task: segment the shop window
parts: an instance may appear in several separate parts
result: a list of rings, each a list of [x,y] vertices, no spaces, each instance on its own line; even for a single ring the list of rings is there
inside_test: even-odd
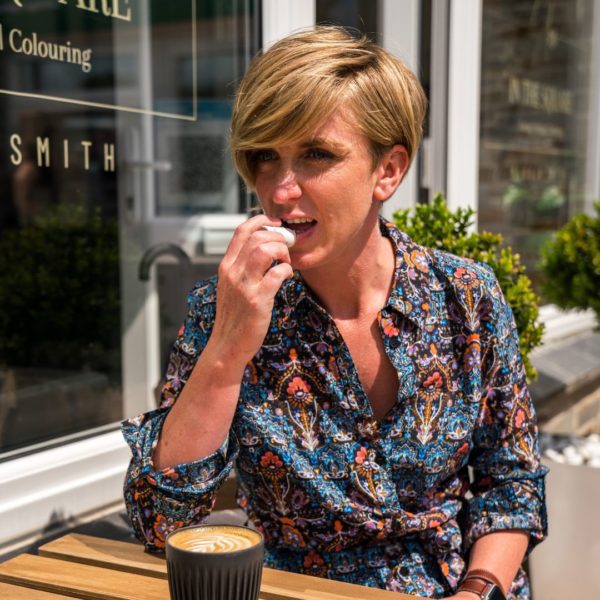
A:
[[[141,387],[157,369],[152,365],[152,331],[163,327],[152,325],[156,275],[148,283],[137,276],[143,253],[160,242],[182,243],[189,218],[205,213],[244,212],[245,193],[228,156],[226,139],[234,90],[259,42],[255,0],[198,0],[91,3],[71,1],[21,2],[0,2],[0,456],[29,446],[79,434],[116,423],[123,417],[151,407]],[[185,297],[197,275],[192,264],[176,293],[184,310]]]
[[[588,200],[585,189],[586,171],[592,167],[586,154],[589,131],[594,130],[590,110],[592,95],[598,92],[590,87],[592,56],[592,24],[597,17],[598,3],[591,0],[484,0],[482,27],[479,228],[501,233],[507,242],[519,253],[536,282],[538,275],[537,265],[541,244],[573,215],[584,210]]]

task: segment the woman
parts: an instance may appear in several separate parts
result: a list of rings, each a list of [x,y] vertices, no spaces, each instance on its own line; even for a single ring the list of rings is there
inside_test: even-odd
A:
[[[239,502],[266,540],[268,566],[436,598],[475,599],[494,587],[491,598],[529,598],[528,585],[520,564],[526,552],[545,537],[544,470],[539,464],[533,408],[526,387],[513,318],[489,267],[419,246],[379,216],[379,209],[401,183],[419,145],[426,101],[417,79],[400,61],[365,39],[355,39],[340,28],[320,27],[284,38],[252,63],[239,89],[233,115],[231,141],[234,160],[247,185],[257,193],[264,214],[251,218],[236,230],[215,278],[200,282],[189,297],[189,314],[171,356],[160,409],[123,423],[134,456],[126,479],[126,499],[134,529],[150,550],[163,549],[165,534],[176,527],[202,522],[209,513],[217,491],[235,464],[238,478]],[[296,232],[296,244],[289,250],[280,234],[262,229],[264,225],[286,226]]]

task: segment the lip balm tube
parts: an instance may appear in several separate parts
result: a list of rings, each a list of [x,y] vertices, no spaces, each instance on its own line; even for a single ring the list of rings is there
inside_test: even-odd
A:
[[[265,225],[261,227],[264,230],[275,232],[279,234],[283,237],[286,244],[289,249],[294,245],[296,240],[296,236],[295,232],[289,229],[284,227],[272,226]]]

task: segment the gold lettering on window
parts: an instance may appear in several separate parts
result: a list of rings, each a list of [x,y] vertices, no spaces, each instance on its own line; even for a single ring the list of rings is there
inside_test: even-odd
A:
[[[90,167],[90,161],[89,150],[92,145],[92,141],[82,141],[81,144],[84,150],[84,168],[87,172],[88,171]]]
[[[104,170],[108,172],[115,172],[115,149],[114,144],[104,143]]]
[[[131,9],[129,5],[129,0],[99,0],[75,0],[75,4],[76,8],[85,11],[95,13],[100,13],[104,16],[126,21],[131,21]],[[74,3],[69,0],[57,0],[59,4],[66,5]]]
[[[69,169],[69,144],[68,139],[64,139],[63,142],[63,164],[65,169]]]
[[[37,164],[39,167],[43,166],[50,167],[50,141],[48,137],[43,138],[38,136],[36,139],[37,147]]]
[[[11,50],[16,53],[57,61],[66,62],[79,65],[84,73],[90,73],[92,69],[92,49],[84,49],[73,46],[69,40],[62,44],[47,41],[39,37],[37,33],[24,34],[22,30],[15,28],[8,33],[8,44]],[[0,28],[0,41],[2,38],[2,32]]]
[[[526,78],[510,77],[508,81],[508,98],[509,104],[517,105],[552,114],[565,114],[570,115],[573,111],[573,92],[567,89],[563,89]]]
[[[37,166],[45,168],[62,166],[65,170],[71,169],[72,152],[76,152],[81,146],[83,163],[83,167],[86,171],[90,171],[92,158],[91,153],[93,142],[88,140],[76,141],[66,138],[56,139],[46,136],[41,136],[26,138],[24,144],[23,137],[18,133],[13,133],[8,136],[9,154],[10,161],[16,168],[25,162],[37,159]],[[98,169],[102,166],[104,171],[114,173],[116,169],[116,145],[112,143],[104,143],[102,162],[98,164]],[[37,157],[27,155],[23,149],[31,146]],[[62,153],[62,161],[60,156]]]
[[[10,137],[10,144],[12,151],[10,158],[13,165],[18,166],[22,163],[23,157],[22,152],[20,148],[22,144],[22,138],[17,134],[12,134]]]

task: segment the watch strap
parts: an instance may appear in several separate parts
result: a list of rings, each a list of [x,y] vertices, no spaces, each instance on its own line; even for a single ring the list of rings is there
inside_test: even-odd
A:
[[[481,579],[478,577],[467,577],[461,584],[458,591],[468,591],[477,594],[481,600],[506,600],[501,588],[494,583]]]
[[[482,569],[473,569],[469,570],[465,576],[465,579],[474,578],[478,578],[489,582],[494,584],[498,587],[503,591],[505,591],[501,583],[497,577],[489,571]]]

